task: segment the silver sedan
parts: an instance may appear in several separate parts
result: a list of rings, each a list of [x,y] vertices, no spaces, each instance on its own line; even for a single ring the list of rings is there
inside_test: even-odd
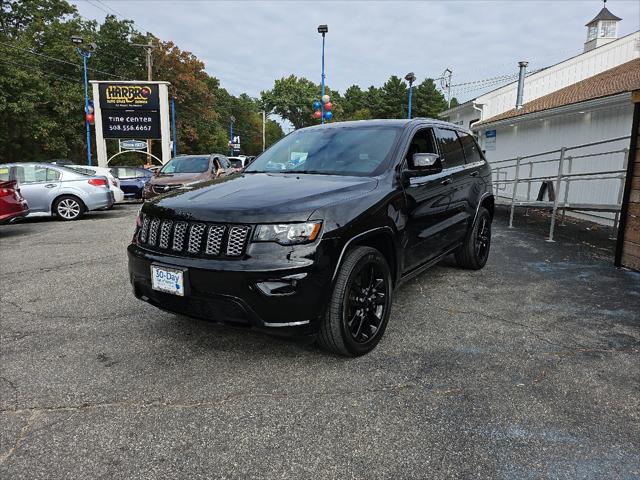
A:
[[[22,196],[27,200],[30,210],[29,216],[48,216],[53,215],[62,220],[76,220],[88,211],[111,207],[114,203],[113,192],[109,190],[108,180],[104,177],[86,175],[61,166],[42,163],[13,163],[1,165],[8,168],[8,180],[17,180]]]

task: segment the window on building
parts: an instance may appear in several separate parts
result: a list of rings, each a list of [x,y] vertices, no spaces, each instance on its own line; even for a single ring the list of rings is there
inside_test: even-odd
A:
[[[598,33],[598,28],[597,24],[593,24],[588,27],[588,32],[587,41],[589,41],[593,40],[597,37]]]
[[[441,152],[444,158],[443,167],[449,168],[466,164],[461,142],[459,141],[458,136],[454,130],[436,128],[437,136]]]
[[[608,21],[602,21],[600,27],[600,37],[611,38],[616,36],[616,22],[610,20]]]

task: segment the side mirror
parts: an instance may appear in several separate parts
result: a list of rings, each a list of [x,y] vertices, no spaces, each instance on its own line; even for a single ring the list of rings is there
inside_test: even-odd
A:
[[[412,158],[411,163],[411,168],[422,173],[426,175],[438,173],[442,171],[442,163],[440,158],[438,154],[432,153],[415,153]]]

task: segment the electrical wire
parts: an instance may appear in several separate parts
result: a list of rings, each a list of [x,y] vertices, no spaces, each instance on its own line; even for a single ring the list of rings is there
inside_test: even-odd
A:
[[[45,72],[41,70],[38,66],[32,65],[27,65],[19,63],[6,60],[0,60],[0,63],[4,64],[8,64],[31,70],[37,71],[45,76],[54,77],[61,79],[70,83],[77,84],[80,79],[76,79],[64,75],[56,74],[49,72]]]
[[[30,53],[36,56],[49,59],[61,63],[73,66],[80,69],[83,69],[83,65],[74,63],[66,60],[51,56],[40,53],[30,49],[19,47],[15,45],[8,43],[0,41],[0,44],[18,50]],[[123,77],[110,73],[95,69],[96,68],[87,67],[87,71],[92,71],[95,73],[99,73],[120,79],[123,79]]]

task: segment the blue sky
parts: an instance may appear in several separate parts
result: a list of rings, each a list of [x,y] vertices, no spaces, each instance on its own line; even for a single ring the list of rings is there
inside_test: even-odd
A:
[[[550,65],[581,52],[586,35],[585,23],[595,16],[602,7],[602,0],[574,1],[570,0],[542,1],[515,0],[507,1],[339,1],[280,1],[96,0],[72,0],[85,18],[102,20],[107,12],[120,14],[135,21],[141,31],[149,30],[164,40],[173,40],[181,49],[191,51],[205,62],[207,72],[221,79],[221,84],[233,94],[246,93],[255,96],[272,86],[275,79],[293,73],[320,82],[321,36],[315,31],[319,23],[328,23],[326,58],[327,84],[343,92],[350,85],[381,85],[392,74],[402,76],[412,70],[420,81],[426,77],[439,77],[447,67],[453,71],[453,84],[465,83],[517,72],[518,60],[529,60],[531,70]],[[607,7],[623,20],[619,27],[619,37],[640,29],[640,1],[608,0]],[[483,90],[469,91],[470,87],[458,87],[454,92],[462,101],[475,96]]]

